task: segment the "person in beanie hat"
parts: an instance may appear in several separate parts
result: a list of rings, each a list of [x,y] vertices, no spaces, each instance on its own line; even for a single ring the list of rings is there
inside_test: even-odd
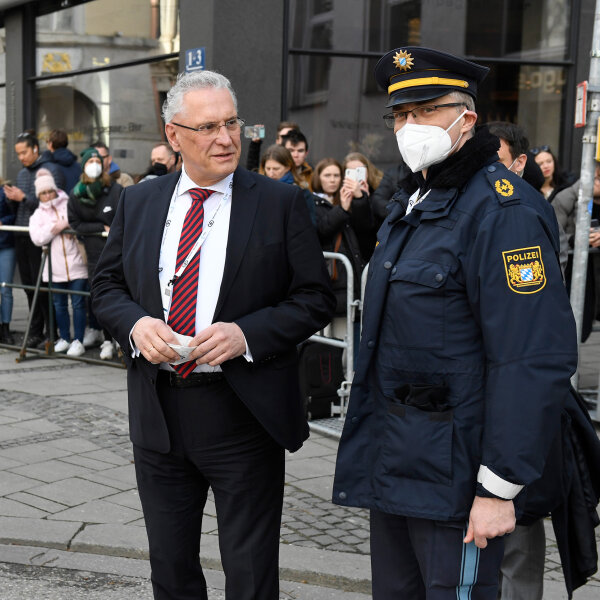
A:
[[[50,245],[50,252],[52,271],[52,287],[64,290],[85,291],[88,287],[88,277],[87,268],[75,236],[71,234],[63,233],[69,226],[67,215],[68,196],[64,191],[58,189],[50,172],[40,168],[35,179],[35,191],[40,203],[30,218],[29,229],[31,240],[38,246]],[[66,352],[70,356],[81,356],[85,351],[82,341],[86,322],[86,298],[78,294],[66,294],[56,293],[52,295],[60,337],[54,345],[54,352]],[[73,315],[74,336],[71,338],[68,303],[70,295]],[[50,281],[47,261],[42,276],[44,282]]]
[[[89,281],[93,276],[97,262],[106,242],[106,238],[97,234],[108,232],[114,216],[122,189],[102,168],[102,159],[98,148],[89,147],[81,153],[82,174],[79,181],[72,190],[68,204],[68,219],[71,226],[82,238],[87,255]],[[91,346],[101,342],[100,359],[105,360],[112,359],[114,350],[112,341],[108,332],[104,330],[104,342],[98,324],[89,306],[89,328],[85,334],[83,342],[84,346]]]
[[[577,366],[577,339],[574,320],[559,265],[559,231],[553,209],[538,192],[498,161],[499,140],[484,127],[476,130],[475,98],[488,69],[451,54],[423,47],[402,47],[384,54],[374,70],[378,84],[387,92],[388,113],[382,116],[394,135],[408,172],[378,233],[378,242],[371,259],[365,296],[361,345],[336,465],[332,499],[336,504],[369,508],[373,599],[496,599],[505,535],[514,529],[532,485],[541,480],[551,448],[561,433],[561,411],[570,394],[570,378]]]

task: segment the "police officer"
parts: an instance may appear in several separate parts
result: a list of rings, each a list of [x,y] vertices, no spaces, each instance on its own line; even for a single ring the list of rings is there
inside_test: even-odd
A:
[[[498,139],[483,128],[475,132],[477,88],[489,69],[451,55],[427,48],[405,47],[388,52],[376,65],[376,81],[388,91],[390,112],[383,119],[394,130],[404,162],[411,168],[413,181],[406,181],[380,231],[369,269],[360,353],[337,462],[333,494],[335,503],[370,508],[373,600],[496,599],[504,534],[513,530],[529,485],[541,476],[548,451],[560,428],[560,413],[577,361],[575,325],[558,262],[559,241],[557,224],[551,206],[516,175],[497,162]]]

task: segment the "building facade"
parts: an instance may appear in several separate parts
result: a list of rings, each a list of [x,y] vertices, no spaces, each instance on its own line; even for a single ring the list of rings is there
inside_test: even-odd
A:
[[[409,45],[422,45],[453,52],[490,67],[490,73],[481,89],[478,105],[479,121],[508,120],[524,125],[533,146],[549,145],[566,168],[579,170],[581,131],[573,128],[575,84],[587,78],[595,2],[591,0],[258,0],[47,0],[34,1],[0,0],[0,175],[13,179],[20,166],[13,151],[17,134],[26,129],[36,129],[42,141],[52,128],[65,128],[69,134],[71,149],[76,152],[98,139],[107,144],[122,170],[137,175],[147,170],[151,145],[165,138],[159,108],[178,71],[194,63],[196,54],[185,51],[201,51],[205,67],[227,74],[238,93],[240,115],[250,124],[266,124],[266,144],[273,140],[278,120],[297,121],[309,140],[309,161],[314,162],[328,155],[340,160],[351,150],[361,150],[382,168],[396,164],[399,153],[393,136],[384,128],[385,94],[375,83],[372,70],[378,58],[389,49]]]

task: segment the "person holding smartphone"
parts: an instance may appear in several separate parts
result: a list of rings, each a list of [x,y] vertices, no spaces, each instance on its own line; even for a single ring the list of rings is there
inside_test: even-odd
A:
[[[373,193],[378,187],[383,176],[383,172],[379,169],[364,155],[358,152],[351,152],[344,158],[343,167],[343,171],[345,175],[341,192],[342,194],[344,189],[351,193],[353,198],[363,198],[367,199],[371,208],[370,198]],[[374,249],[376,241],[376,228],[373,221],[370,228],[362,232],[358,239],[361,253],[365,261],[369,261]]]

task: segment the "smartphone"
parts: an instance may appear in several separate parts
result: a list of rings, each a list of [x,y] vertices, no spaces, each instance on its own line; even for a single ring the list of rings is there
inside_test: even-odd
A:
[[[595,231],[599,231],[600,229],[600,221],[597,219],[591,219],[590,225],[591,229]]]
[[[262,125],[253,125],[249,126],[245,126],[244,133],[244,138],[252,139],[257,138],[264,139],[265,135],[265,127]]]
[[[366,181],[367,177],[367,170],[365,166],[352,169],[345,169],[345,176],[346,177],[355,181]]]

